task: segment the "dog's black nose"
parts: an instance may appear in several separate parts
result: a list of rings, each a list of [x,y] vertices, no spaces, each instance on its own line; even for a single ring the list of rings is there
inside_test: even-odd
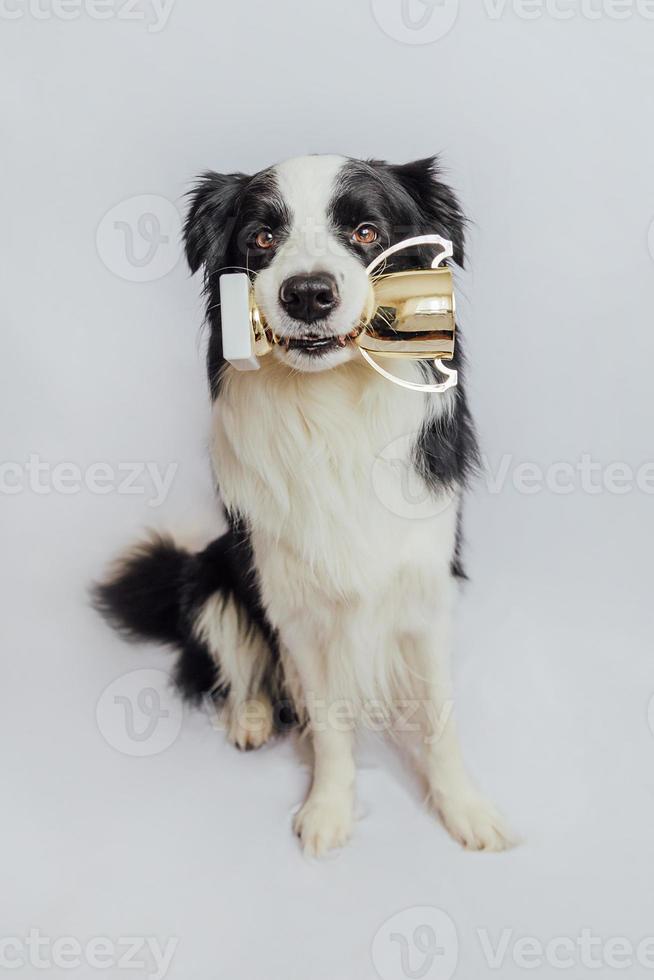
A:
[[[282,283],[279,293],[280,302],[286,312],[295,319],[310,323],[328,316],[337,306],[339,302],[338,286],[334,277],[330,273],[319,272],[309,275],[299,275],[291,276]]]

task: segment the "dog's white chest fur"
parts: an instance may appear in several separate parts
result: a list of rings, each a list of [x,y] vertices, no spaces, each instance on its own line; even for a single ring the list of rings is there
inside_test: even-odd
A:
[[[400,634],[429,630],[438,599],[436,592],[448,575],[455,540],[457,493],[446,493],[434,499],[413,469],[409,455],[425,416],[424,397],[379,380],[366,366],[353,363],[328,372],[298,375],[269,359],[255,376],[229,370],[216,403],[213,434],[213,458],[225,506],[245,517],[249,525],[264,605],[273,625],[279,629],[283,641],[312,642],[342,650],[345,662],[341,674],[357,673],[358,679],[341,677],[350,695],[353,687],[378,694],[385,685],[382,676],[363,678],[371,666],[371,648],[386,662],[385,651]],[[354,662],[364,652],[367,668]],[[387,666],[379,665],[378,675],[387,675]]]

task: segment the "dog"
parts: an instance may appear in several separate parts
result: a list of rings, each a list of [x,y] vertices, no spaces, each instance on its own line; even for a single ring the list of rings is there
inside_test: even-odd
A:
[[[192,273],[203,269],[209,332],[207,363],[212,403],[212,457],[229,530],[197,554],[165,537],[152,537],[126,555],[96,591],[96,604],[113,625],[132,638],[160,641],[178,650],[174,678],[182,696],[193,701],[211,695],[221,706],[229,739],[241,749],[258,748],[276,732],[297,726],[311,737],[314,758],[311,789],[293,824],[307,854],[320,855],[345,843],[353,829],[355,766],[353,756],[354,731],[366,715],[395,734],[409,709],[421,734],[417,746],[430,802],[451,835],[468,849],[501,851],[515,842],[497,808],[478,792],[464,766],[451,713],[452,699],[448,668],[453,610],[462,569],[462,495],[477,460],[477,443],[466,399],[460,343],[454,361],[460,384],[443,394],[422,394],[388,383],[365,364],[353,342],[370,286],[365,267],[383,249],[410,236],[434,233],[452,241],[454,263],[463,266],[466,222],[456,196],[444,180],[437,156],[401,165],[316,154],[289,160],[253,175],[205,173],[194,186],[184,229],[186,257]],[[239,372],[223,360],[219,282],[222,272],[248,271],[257,302],[278,342],[257,371]],[[385,272],[430,265],[435,248],[423,246],[391,257]],[[429,361],[396,360],[393,369],[403,379],[421,382],[440,380]],[[409,474],[421,519],[394,505],[398,481]]]

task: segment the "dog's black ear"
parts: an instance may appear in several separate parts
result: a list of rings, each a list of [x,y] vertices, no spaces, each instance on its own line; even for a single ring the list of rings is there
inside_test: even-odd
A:
[[[441,178],[441,170],[437,155],[401,165],[397,165],[390,168],[392,172],[419,207],[423,220],[425,233],[433,232],[453,241],[454,251],[454,261],[463,267],[464,257],[466,220],[456,195],[452,190]]]
[[[251,178],[241,173],[223,175],[210,171],[203,174],[189,194],[191,201],[184,228],[184,237],[187,260],[192,273],[195,273],[201,264],[215,261],[225,252],[236,218],[239,196]]]

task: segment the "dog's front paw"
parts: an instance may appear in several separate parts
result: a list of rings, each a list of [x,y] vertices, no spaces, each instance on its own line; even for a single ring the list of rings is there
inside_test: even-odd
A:
[[[475,793],[467,793],[461,796],[442,797],[436,801],[436,807],[444,825],[453,838],[468,850],[497,852],[506,850],[516,845],[519,841],[509,828],[504,819],[492,802]]]
[[[351,835],[353,823],[353,802],[351,794],[336,794],[332,797],[314,799],[310,796],[296,816],[294,822],[294,831],[300,837],[305,855],[319,857],[332,849],[342,847]]]

